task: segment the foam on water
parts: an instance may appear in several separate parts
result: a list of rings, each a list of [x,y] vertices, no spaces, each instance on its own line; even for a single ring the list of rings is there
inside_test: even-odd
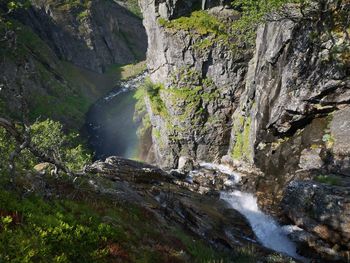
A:
[[[306,259],[297,254],[295,243],[290,240],[287,235],[295,231],[300,231],[301,229],[295,226],[281,226],[270,216],[262,212],[259,208],[257,202],[257,198],[251,194],[237,190],[230,192],[221,192],[220,198],[227,202],[231,207],[239,212],[247,218],[259,242],[265,247],[287,255],[307,263]],[[232,182],[236,184],[240,181],[241,177],[227,166],[204,162],[200,163],[200,167],[206,169],[219,171],[233,177]]]
[[[222,192],[220,197],[228,203],[231,207],[239,212],[246,217],[259,241],[262,245],[275,251],[283,253],[297,259],[303,259],[296,252],[296,247],[294,243],[287,238],[287,229],[291,231],[292,227],[282,227],[271,217],[265,214],[258,208],[257,201],[256,197],[249,193],[246,193],[236,190],[230,193],[226,192]]]
[[[205,162],[201,162],[200,165],[200,167],[206,169],[219,171],[220,172],[231,176],[233,180],[233,183],[237,183],[241,180],[241,176],[234,172],[233,172],[231,168],[225,165],[219,164],[209,163]]]

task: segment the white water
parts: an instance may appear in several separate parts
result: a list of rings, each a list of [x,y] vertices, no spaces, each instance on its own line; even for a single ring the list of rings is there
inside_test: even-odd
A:
[[[231,207],[239,212],[246,217],[250,224],[256,236],[261,244],[266,247],[271,249],[285,254],[297,259],[302,259],[296,252],[296,247],[294,243],[287,238],[287,231],[282,227],[271,217],[265,214],[258,208],[257,201],[256,197],[249,193],[246,193],[236,190],[230,193],[222,192],[220,198],[226,201]]]
[[[229,175],[232,179],[232,183],[236,184],[241,180],[241,176],[234,172],[227,166],[220,164],[216,164],[204,162],[202,162],[201,164],[200,162],[200,167],[205,169],[214,170],[221,172],[221,173]]]
[[[112,91],[106,96],[104,98],[105,101],[108,101],[112,99],[120,94],[131,90],[135,90],[139,85],[141,83],[142,83],[148,74],[147,71],[146,71],[131,79],[120,82],[118,86],[122,88],[118,88],[116,91]]]
[[[296,249],[296,245],[288,238],[288,234],[294,231],[298,231],[301,230],[294,226],[281,226],[270,216],[262,212],[259,208],[257,203],[257,199],[254,195],[237,190],[235,190],[231,192],[221,192],[220,198],[225,201],[234,209],[244,215],[249,222],[259,242],[265,247],[287,255],[300,260],[306,262],[304,258],[297,254]],[[234,177],[233,181],[234,185],[240,181],[241,177],[230,169],[230,168],[224,165],[220,165],[209,163],[201,163],[200,166],[205,169],[216,170]]]

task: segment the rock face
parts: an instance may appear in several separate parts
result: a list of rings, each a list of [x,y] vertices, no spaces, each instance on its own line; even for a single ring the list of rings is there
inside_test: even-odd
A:
[[[176,18],[175,11],[181,1],[166,5],[169,12],[160,11],[166,7],[153,1],[141,1],[145,18],[144,22],[149,38],[148,61],[152,81],[165,85],[159,92],[164,114],[155,111],[150,102],[146,103],[154,131],[153,140],[159,165],[177,167],[178,158],[183,155],[198,159],[213,161],[227,154],[233,159],[253,165],[267,175],[263,181],[282,177],[281,184],[283,188],[286,184],[285,175],[291,174],[300,169],[319,169],[329,172],[338,172],[348,174],[349,154],[346,137],[350,136],[349,115],[350,86],[348,52],[349,44],[345,32],[333,35],[329,38],[326,33],[332,25],[324,24],[318,28],[317,19],[320,15],[318,8],[308,10],[309,20],[305,21],[304,17],[292,7],[286,11],[290,12],[259,27],[257,34],[255,51],[248,68],[249,51],[233,53],[232,48],[219,42],[198,48],[198,44],[205,40],[212,43],[210,33],[204,36],[192,31],[166,26],[163,20]],[[235,11],[217,7],[207,11],[231,24],[235,19]],[[324,12],[331,16],[334,7],[331,1],[326,6]],[[191,13],[191,6],[186,9],[181,8],[181,15]],[[340,9],[347,12],[349,8],[345,3]],[[209,99],[206,101],[200,93],[205,93]],[[174,92],[182,93],[183,96],[173,96]],[[195,95],[190,99],[189,88]]]
[[[0,104],[4,111],[0,113],[15,119],[21,118],[21,104],[20,97],[24,97],[30,111],[30,120],[34,121],[38,117],[55,119],[60,121],[70,128],[78,129],[82,127],[86,113],[91,104],[114,87],[119,77],[117,73],[108,72],[104,74],[99,74],[113,64],[133,63],[145,56],[147,45],[147,38],[141,20],[123,7],[112,1],[31,1],[31,7],[25,10],[18,10],[10,14],[16,25],[4,37],[1,29],[0,53],[2,58],[0,62]],[[21,96],[16,95],[23,89]],[[2,29],[4,22],[0,21]]]
[[[172,18],[190,13],[193,7],[184,1],[158,3],[153,1],[141,1],[141,5],[144,15],[144,23],[148,37],[148,64],[151,81],[163,85],[159,93],[160,100],[164,105],[164,112],[159,113],[151,106],[151,101],[146,99],[146,104],[153,128],[153,142],[157,163],[162,166],[176,168],[180,156],[188,156],[194,159],[210,161],[218,160],[222,155],[226,154],[228,149],[232,124],[231,119],[239,91],[243,86],[243,82],[248,63],[249,53],[236,54],[230,50],[226,44],[221,44],[212,38],[208,39],[195,31],[177,30],[172,30],[160,25],[159,20]],[[236,18],[237,14],[232,10],[224,10],[222,17],[218,11],[223,23],[228,23]],[[204,49],[200,46],[207,45]]]
[[[294,180],[314,179],[318,176],[327,176],[331,174],[340,174],[345,178],[350,177],[349,168],[350,108],[350,69],[348,32],[326,18],[332,17],[335,22],[339,13],[350,14],[349,5],[343,2],[338,5],[333,1],[315,1],[305,14],[290,4],[282,15],[277,14],[258,28],[255,49],[252,53],[244,45],[234,52],[231,46],[212,38],[211,33],[201,34],[176,20],[179,16],[188,15],[197,7],[189,5],[187,1],[162,2],[143,0],[141,4],[145,19],[144,23],[148,36],[148,64],[152,82],[158,83],[156,97],[161,107],[154,107],[154,97],[146,96],[146,106],[151,119],[153,146],[158,164],[164,167],[178,167],[179,156],[187,156],[195,160],[216,161],[225,155],[230,156],[232,162],[239,167],[247,167],[255,173],[245,177],[246,184],[253,185],[263,206],[267,209],[277,211],[288,183]],[[217,6],[207,11],[221,21],[231,25],[238,15],[233,10]],[[325,207],[338,199],[332,198],[319,204]],[[344,228],[338,228],[339,235],[347,235]],[[342,220],[340,213],[334,213],[338,220]],[[323,239],[322,235],[315,234],[317,240]],[[328,246],[332,245],[332,240],[327,238]],[[296,223],[298,218],[289,216]],[[336,188],[329,184],[329,189]]]
[[[110,196],[111,200],[120,200],[124,202],[133,203],[145,208],[146,210],[155,215],[158,220],[165,222],[170,229],[175,226],[185,229],[192,234],[215,247],[219,251],[226,251],[230,257],[229,258],[234,260],[239,255],[245,259],[244,252],[240,252],[240,247],[251,246],[254,252],[263,262],[267,262],[267,258],[272,255],[280,257],[282,261],[288,262],[287,258],[262,247],[257,243],[256,238],[245,218],[233,209],[229,209],[226,203],[222,200],[220,200],[219,195],[204,195],[191,191],[177,184],[174,177],[156,167],[147,164],[115,157],[110,157],[103,161],[99,161],[87,167],[86,170],[91,176],[89,182],[97,192]]]
[[[134,62],[143,58],[147,48],[145,31],[142,25],[141,20],[126,9],[113,1],[84,1],[84,4],[75,4],[68,2],[58,2],[46,0],[33,1],[32,7],[25,13],[18,14],[17,18],[25,24],[30,26],[55,52],[62,59],[71,62],[78,66],[98,72],[103,72],[109,66],[113,64],[129,64]]]
[[[316,241],[311,235],[306,241],[312,248],[329,258],[338,260],[342,258],[346,259],[347,256],[346,251],[350,251],[350,188],[342,186],[331,186],[310,181],[294,181],[287,186],[282,204],[286,214],[299,226],[306,230],[313,235],[318,236],[320,240],[326,240],[328,244],[321,241]]]

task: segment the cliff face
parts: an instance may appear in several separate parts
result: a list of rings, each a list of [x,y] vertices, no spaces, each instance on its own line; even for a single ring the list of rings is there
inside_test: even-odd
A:
[[[17,10],[11,13],[11,20],[14,26],[6,29],[4,22],[0,20],[0,33],[1,37],[0,48],[1,59],[0,64],[0,104],[5,114],[9,114],[15,118],[21,117],[21,102],[16,94],[22,93],[29,108],[31,120],[48,117],[61,121],[71,128],[79,128],[83,125],[85,114],[93,102],[114,87],[119,78],[120,72],[112,66],[135,62],[145,56],[147,44],[147,38],[141,20],[123,7],[112,1],[85,1],[78,4],[71,1],[39,1],[32,1],[31,7],[25,10]],[[99,74],[109,68],[105,74]]]
[[[173,5],[167,2],[161,4],[151,1],[141,1],[143,11],[145,15],[144,24],[148,34],[148,64],[152,81],[163,85],[159,90],[160,103],[164,103],[164,112],[155,111],[148,102],[148,108],[154,129],[159,132],[153,137],[159,163],[166,166],[176,166],[177,158],[183,154],[199,160],[214,160],[228,154],[232,159],[254,165],[268,174],[286,173],[300,169],[322,168],[333,169],[343,173],[348,173],[347,158],[347,142],[343,139],[348,130],[346,113],[349,102],[349,54],[347,33],[325,23],[321,25],[315,18],[318,14],[316,10],[311,10],[308,19],[292,7],[284,17],[276,17],[271,21],[259,27],[254,55],[243,46],[239,49],[235,48],[208,33],[202,34],[181,24],[182,28],[174,26],[171,15],[178,6],[183,6],[185,2],[177,1]],[[225,23],[231,23],[238,17],[234,10],[215,7],[207,12]],[[319,154],[319,162],[308,163],[313,156]],[[175,147],[168,160],[161,158]],[[181,14],[191,14],[191,8],[186,12],[181,8]],[[339,123],[344,123],[339,131]],[[296,156],[290,161],[290,155]],[[230,139],[226,131],[231,133]]]
[[[282,15],[277,15],[258,28],[254,52],[239,43],[232,49],[232,38],[226,43],[218,34],[193,27],[191,19],[202,19],[186,1],[165,2],[161,3],[143,0],[141,4],[145,19],[144,23],[148,36],[148,63],[151,81],[159,84],[155,92],[145,98],[153,130],[153,146],[158,164],[164,167],[176,167],[181,156],[204,161],[217,161],[226,155],[222,160],[243,169],[257,172],[244,177],[250,188],[257,192],[261,203],[267,209],[278,209],[288,182],[295,180],[314,180],[316,187],[321,187],[317,193],[323,192],[321,183],[330,184],[335,193],[347,193],[349,185],[347,181],[350,175],[350,147],[348,139],[350,135],[350,66],[349,56],[350,52],[349,29],[339,22],[339,14],[349,15],[349,4],[330,1],[316,2],[306,13],[290,5]],[[322,209],[309,213],[301,220],[296,211],[308,202],[314,202],[322,197],[314,196],[314,201],[301,198],[284,208],[285,214],[296,223],[330,243],[314,246],[319,253],[338,254],[329,248],[337,242],[346,250],[349,233],[346,227],[340,230],[327,220],[329,212]],[[238,16],[233,10],[217,6],[207,11],[216,21],[231,25]],[[304,184],[296,184],[286,192],[289,197],[303,190]],[[325,237],[323,230],[344,237],[335,241]],[[332,204],[341,212],[345,203]],[[179,15],[185,15],[189,18],[176,19]],[[155,100],[161,107],[155,107]],[[317,205],[310,206],[316,209]],[[342,175],[337,177],[332,174]]]
[[[217,160],[228,151],[230,132],[232,125],[231,116],[236,107],[238,95],[243,86],[248,63],[249,52],[238,54],[229,49],[227,44],[215,43],[219,40],[212,36],[207,38],[199,32],[194,31],[190,33],[185,30],[173,30],[159,24],[160,20],[172,18],[179,5],[181,14],[189,14],[193,7],[186,5],[187,2],[178,1],[173,4],[166,2],[159,4],[152,1],[140,1],[144,14],[144,23],[148,37],[148,65],[150,73],[150,78],[153,83],[160,83],[164,86],[159,89],[160,104],[164,103],[163,111],[159,112],[152,107],[152,99],[146,99],[146,103],[153,127],[153,145],[157,161],[163,167],[176,167],[178,158],[183,155],[202,160],[211,161]],[[236,18],[236,13],[230,10],[219,11],[215,9],[211,11],[220,17],[222,23],[228,23]]]
[[[109,65],[116,64],[129,64],[144,58],[147,47],[145,40],[146,36],[141,20],[123,7],[112,1],[84,1],[79,4],[63,1],[38,0],[33,2],[32,6],[29,10],[20,13],[17,17],[25,24],[31,27],[55,52],[62,59],[71,62],[78,66],[98,72],[103,72]]]
[[[238,122],[232,132],[231,148],[230,152],[234,158],[242,159],[255,165],[263,171],[269,178],[262,179],[262,184],[268,184],[268,180],[283,176],[281,182],[282,189],[288,176],[292,177],[297,170],[307,170],[318,169],[330,173],[340,173],[349,175],[349,148],[348,142],[345,138],[350,135],[349,102],[350,97],[349,62],[345,57],[349,51],[332,55],[333,52],[346,42],[345,33],[335,34],[333,39],[326,38],[325,31],[320,31],[313,39],[311,35],[317,31],[316,25],[311,22],[294,22],[286,19],[278,22],[271,22],[259,28],[254,58],[251,60],[246,79],[246,89],[240,100],[240,106],[233,115],[234,120],[241,118],[245,121]],[[239,140],[242,132],[248,134],[246,140]]]

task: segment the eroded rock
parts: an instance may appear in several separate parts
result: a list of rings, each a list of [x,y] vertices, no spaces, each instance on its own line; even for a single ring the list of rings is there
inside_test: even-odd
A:
[[[288,186],[285,191],[282,204],[285,214],[297,225],[309,232],[311,236],[305,238],[308,245],[325,256],[326,258],[337,259],[341,258],[345,259],[347,254],[350,250],[350,187],[338,186],[323,184],[313,181],[293,181]]]

